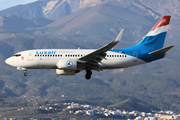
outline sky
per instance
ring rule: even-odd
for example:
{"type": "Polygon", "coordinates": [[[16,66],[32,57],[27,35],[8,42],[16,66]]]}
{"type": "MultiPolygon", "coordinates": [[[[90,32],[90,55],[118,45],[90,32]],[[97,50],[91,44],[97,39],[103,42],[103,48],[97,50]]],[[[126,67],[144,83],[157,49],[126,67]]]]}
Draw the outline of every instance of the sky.
{"type": "Polygon", "coordinates": [[[38,0],[0,0],[0,11],[5,9],[8,8],[21,4],[25,4],[30,3],[38,0]]]}

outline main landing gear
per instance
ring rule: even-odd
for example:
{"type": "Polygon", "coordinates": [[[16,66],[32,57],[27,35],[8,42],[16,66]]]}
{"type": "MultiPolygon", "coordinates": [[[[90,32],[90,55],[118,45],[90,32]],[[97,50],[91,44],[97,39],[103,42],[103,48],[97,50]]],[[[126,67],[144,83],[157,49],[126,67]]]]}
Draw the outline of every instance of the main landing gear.
{"type": "Polygon", "coordinates": [[[91,78],[92,72],[89,68],[88,70],[87,68],[85,78],[88,80],[91,78]]]}

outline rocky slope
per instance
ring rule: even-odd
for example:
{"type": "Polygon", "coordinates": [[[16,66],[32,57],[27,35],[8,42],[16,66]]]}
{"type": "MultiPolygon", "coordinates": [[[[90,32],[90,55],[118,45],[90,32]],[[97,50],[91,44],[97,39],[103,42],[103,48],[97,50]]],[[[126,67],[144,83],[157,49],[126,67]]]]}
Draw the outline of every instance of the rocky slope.
{"type": "Polygon", "coordinates": [[[123,0],[39,0],[37,1],[29,4],[16,6],[2,11],[0,11],[0,16],[17,15],[15,16],[24,17],[42,17],[55,20],[85,8],[97,6],[103,4],[110,4],[122,7],[141,14],[145,16],[149,16],[150,15],[154,17],[155,18],[157,18],[164,14],[171,14],[177,16],[179,16],[180,10],[178,6],[180,5],[180,1],[176,0],[168,1],[170,0],[161,0],[157,1],[153,0],[149,1],[139,0],[129,0],[131,1],[123,0]]]}
{"type": "Polygon", "coordinates": [[[0,28],[5,30],[18,31],[22,31],[29,28],[37,28],[45,26],[53,22],[53,20],[51,20],[44,18],[24,18],[18,17],[14,15],[10,16],[4,17],[0,17],[0,28]]]}

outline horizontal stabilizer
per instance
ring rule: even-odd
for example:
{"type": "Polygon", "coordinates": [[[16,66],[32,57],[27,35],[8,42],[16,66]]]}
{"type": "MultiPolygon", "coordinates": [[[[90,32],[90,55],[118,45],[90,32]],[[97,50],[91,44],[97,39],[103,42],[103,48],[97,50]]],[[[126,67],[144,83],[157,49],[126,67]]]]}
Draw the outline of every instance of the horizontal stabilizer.
{"type": "Polygon", "coordinates": [[[173,47],[175,46],[173,45],[171,46],[157,50],[149,53],[149,55],[157,55],[164,54],[173,47]]]}

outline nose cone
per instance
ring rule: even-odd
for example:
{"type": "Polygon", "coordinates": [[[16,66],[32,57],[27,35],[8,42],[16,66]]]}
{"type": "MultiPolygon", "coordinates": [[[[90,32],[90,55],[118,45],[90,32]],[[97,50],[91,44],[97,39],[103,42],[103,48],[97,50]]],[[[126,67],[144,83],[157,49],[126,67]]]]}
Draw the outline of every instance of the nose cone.
{"type": "Polygon", "coordinates": [[[5,60],[5,63],[9,65],[11,65],[13,61],[12,62],[12,58],[9,58],[5,60]]]}

